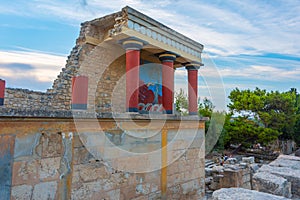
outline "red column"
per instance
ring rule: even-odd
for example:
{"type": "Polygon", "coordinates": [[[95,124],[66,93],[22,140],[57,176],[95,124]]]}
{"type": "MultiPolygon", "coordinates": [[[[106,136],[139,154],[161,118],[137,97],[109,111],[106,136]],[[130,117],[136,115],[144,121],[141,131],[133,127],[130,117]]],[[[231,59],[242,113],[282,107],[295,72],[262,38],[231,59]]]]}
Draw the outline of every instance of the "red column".
{"type": "Polygon", "coordinates": [[[88,91],[88,77],[84,76],[78,76],[72,78],[72,102],[71,107],[72,109],[85,110],[87,109],[88,91]]]}
{"type": "Polygon", "coordinates": [[[162,103],[166,114],[173,114],[173,110],[174,86],[174,62],[176,59],[176,55],[172,53],[168,52],[167,52],[160,55],[159,58],[162,62],[162,103]]]}
{"type": "Polygon", "coordinates": [[[0,79],[0,106],[3,106],[4,104],[5,89],[5,80],[0,79]]]}
{"type": "Polygon", "coordinates": [[[143,46],[144,43],[142,41],[131,38],[129,38],[122,42],[123,46],[126,50],[126,111],[129,112],[138,112],[139,94],[139,76],[140,54],[140,50],[143,46]]]}
{"type": "Polygon", "coordinates": [[[189,115],[198,115],[198,102],[197,104],[198,96],[198,70],[202,64],[200,63],[190,63],[186,65],[186,69],[188,70],[188,99],[189,103],[188,107],[189,111],[189,115]]]}

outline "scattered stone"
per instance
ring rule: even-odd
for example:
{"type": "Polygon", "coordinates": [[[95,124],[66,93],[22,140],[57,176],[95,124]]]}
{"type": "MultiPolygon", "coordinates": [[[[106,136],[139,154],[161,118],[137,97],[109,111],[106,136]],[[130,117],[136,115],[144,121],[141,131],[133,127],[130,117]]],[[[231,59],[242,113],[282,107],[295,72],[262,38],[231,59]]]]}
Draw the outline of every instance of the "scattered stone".
{"type": "Polygon", "coordinates": [[[241,168],[237,165],[225,165],[225,166],[226,169],[235,170],[233,171],[238,170],[241,168]]]}
{"type": "Polygon", "coordinates": [[[288,198],[277,196],[265,193],[252,190],[250,190],[242,188],[223,188],[214,192],[213,191],[212,198],[214,200],[288,200],[288,198]]]}
{"type": "Polygon", "coordinates": [[[251,157],[243,157],[242,160],[243,163],[251,164],[255,163],[255,159],[252,155],[251,157]]]}
{"type": "Polygon", "coordinates": [[[205,162],[205,167],[208,167],[215,164],[213,161],[209,160],[208,160],[206,161],[205,162]]]}
{"type": "Polygon", "coordinates": [[[205,176],[211,176],[212,175],[212,171],[214,171],[210,168],[205,168],[205,176]]]}
{"type": "Polygon", "coordinates": [[[225,163],[232,164],[236,164],[238,162],[236,158],[228,158],[225,162],[225,163]]]}
{"type": "Polygon", "coordinates": [[[249,165],[247,163],[243,162],[242,161],[239,165],[244,168],[245,168],[249,165]]]}
{"type": "Polygon", "coordinates": [[[254,164],[250,164],[250,168],[252,172],[252,173],[256,173],[259,169],[260,168],[258,164],[252,163],[254,164]]]}
{"type": "Polygon", "coordinates": [[[208,177],[206,178],[205,179],[205,183],[206,185],[211,183],[213,181],[213,177],[208,177]]]}
{"type": "Polygon", "coordinates": [[[299,149],[295,152],[295,156],[300,157],[300,149],[299,149]]]}
{"type": "Polygon", "coordinates": [[[220,173],[224,172],[224,167],[222,166],[215,166],[212,168],[212,172],[216,172],[220,173]]]}
{"type": "Polygon", "coordinates": [[[262,192],[264,192],[285,197],[290,198],[292,197],[291,190],[291,183],[286,180],[285,178],[271,174],[267,172],[257,172],[253,177],[253,189],[262,192]]]}
{"type": "Polygon", "coordinates": [[[300,160],[298,157],[292,156],[282,156],[278,159],[280,160],[273,163],[270,163],[270,165],[264,165],[257,171],[260,172],[268,172],[275,175],[280,176],[286,179],[290,182],[291,182],[291,186],[292,194],[295,195],[300,196],[300,169],[296,169],[295,167],[298,167],[300,164],[300,160]],[[282,159],[285,158],[289,158],[287,157],[291,157],[291,161],[287,161],[287,159],[282,159]],[[293,165],[289,166],[285,166],[290,162],[291,163],[292,161],[293,165]],[[299,159],[299,161],[298,162],[294,162],[297,161],[294,159],[299,159]],[[281,163],[280,161],[281,159],[281,163]]]}

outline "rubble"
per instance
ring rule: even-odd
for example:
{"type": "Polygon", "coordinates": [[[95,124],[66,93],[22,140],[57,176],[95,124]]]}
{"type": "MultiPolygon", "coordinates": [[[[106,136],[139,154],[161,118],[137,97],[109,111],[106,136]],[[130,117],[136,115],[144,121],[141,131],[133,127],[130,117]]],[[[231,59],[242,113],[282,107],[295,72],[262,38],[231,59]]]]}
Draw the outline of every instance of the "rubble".
{"type": "Polygon", "coordinates": [[[243,157],[242,160],[243,163],[251,164],[255,163],[255,158],[252,156],[248,157],[243,157]]]}
{"type": "Polygon", "coordinates": [[[262,192],[264,192],[285,197],[290,198],[292,197],[291,190],[291,183],[286,179],[282,177],[266,172],[257,172],[253,177],[253,189],[262,192]]]}
{"type": "Polygon", "coordinates": [[[295,152],[295,156],[300,157],[300,149],[299,149],[295,152]]]}
{"type": "Polygon", "coordinates": [[[288,198],[278,196],[270,194],[242,188],[223,188],[214,192],[213,191],[212,199],[215,200],[288,200],[288,198]]]}

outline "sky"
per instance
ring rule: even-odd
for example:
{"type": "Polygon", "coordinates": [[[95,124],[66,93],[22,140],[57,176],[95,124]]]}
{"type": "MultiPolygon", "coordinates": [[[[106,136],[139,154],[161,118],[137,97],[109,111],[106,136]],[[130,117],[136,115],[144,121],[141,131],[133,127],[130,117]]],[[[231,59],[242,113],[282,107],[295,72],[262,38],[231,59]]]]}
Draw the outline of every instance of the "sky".
{"type": "MultiPolygon", "coordinates": [[[[26,88],[31,90],[44,91],[52,86],[53,81],[65,65],[67,57],[74,46],[80,30],[80,24],[85,21],[100,17],[120,10],[127,5],[132,7],[200,43],[204,45],[203,58],[204,67],[199,70],[199,95],[202,99],[206,97],[213,99],[214,104],[228,103],[227,97],[232,89],[236,88],[243,89],[254,89],[258,87],[262,89],[271,90],[287,91],[291,88],[296,88],[300,92],[300,0],[225,0],[214,0],[210,1],[196,0],[114,0],[107,1],[93,0],[14,0],[6,1],[2,0],[0,6],[0,79],[5,79],[7,87],[20,88],[26,88]]],[[[185,69],[178,69],[175,76],[175,88],[177,92],[181,88],[187,91],[187,74],[185,69]]]]}

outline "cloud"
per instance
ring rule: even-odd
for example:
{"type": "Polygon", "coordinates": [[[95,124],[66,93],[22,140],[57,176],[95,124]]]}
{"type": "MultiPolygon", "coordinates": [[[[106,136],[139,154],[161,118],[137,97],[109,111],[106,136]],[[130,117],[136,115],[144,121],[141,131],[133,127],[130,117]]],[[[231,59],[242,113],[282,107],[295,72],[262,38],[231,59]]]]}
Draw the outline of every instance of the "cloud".
{"type": "MultiPolygon", "coordinates": [[[[205,66],[199,70],[199,75],[207,79],[211,79],[210,83],[211,87],[220,87],[211,84],[214,77],[228,79],[234,79],[236,83],[228,82],[224,84],[224,88],[232,88],[236,85],[242,87],[256,85],[258,80],[267,81],[263,86],[268,87],[267,82],[277,81],[281,82],[298,81],[300,76],[299,67],[300,42],[298,38],[300,38],[300,3],[292,0],[271,2],[261,1],[241,1],[237,0],[200,2],[196,0],[162,0],[158,1],[124,0],[104,1],[92,0],[58,1],[39,0],[29,1],[16,0],[3,2],[0,6],[0,14],[24,16],[30,18],[45,19],[77,25],[81,22],[99,17],[118,11],[123,7],[128,5],[163,23],[181,33],[205,45],[203,55],[205,59],[205,52],[214,60],[208,61],[204,59],[205,66]],[[278,60],[269,58],[265,60],[257,55],[265,55],[269,53],[277,53],[278,58],[283,54],[297,57],[293,60],[287,59],[278,60]],[[248,80],[247,84],[237,81],[248,80]],[[218,73],[212,67],[217,65],[218,73]],[[253,85],[249,82],[254,79],[253,85]]],[[[28,50],[20,51],[0,51],[1,76],[13,78],[13,74],[17,77],[29,76],[45,82],[52,82],[64,64],[66,57],[61,55],[54,55],[47,53],[28,50]],[[18,63],[33,67],[30,71],[23,68],[11,68],[6,65],[15,65],[11,63],[18,63]]],[[[185,68],[174,71],[179,85],[186,85],[187,77],[185,68]]],[[[4,25],[9,28],[10,24],[5,21],[4,25]]]]}
{"type": "Polygon", "coordinates": [[[299,80],[300,74],[300,70],[297,68],[293,69],[279,68],[271,66],[263,66],[253,65],[245,69],[239,69],[229,68],[221,69],[220,72],[223,77],[237,77],[241,78],[242,77],[257,80],[266,80],[273,81],[275,80],[280,81],[284,81],[288,80],[290,81],[294,80],[295,81],[299,80]]]}
{"type": "MultiPolygon", "coordinates": [[[[27,79],[28,81],[33,80],[40,83],[47,83],[50,87],[55,78],[59,74],[60,70],[65,64],[66,57],[65,56],[49,54],[49,53],[33,51],[8,51],[0,50],[0,78],[7,80],[7,84],[11,86],[19,85],[19,81],[27,79]]],[[[32,85],[30,89],[41,88],[37,85],[32,85]]]]}
{"type": "Polygon", "coordinates": [[[18,4],[10,2],[0,5],[0,12],[6,13],[22,15],[34,17],[44,17],[68,22],[72,24],[76,25],[80,22],[103,16],[112,12],[118,11],[123,7],[127,5],[131,6],[178,31],[204,44],[207,52],[223,56],[245,54],[254,54],[266,52],[273,52],[289,54],[300,54],[300,44],[298,39],[300,36],[300,17],[298,14],[300,11],[300,5],[295,1],[289,1],[269,3],[262,1],[255,1],[255,3],[248,1],[242,2],[235,0],[228,1],[220,3],[213,1],[199,3],[199,1],[193,0],[182,0],[172,1],[168,0],[154,1],[128,0],[101,1],[93,0],[79,0],[73,1],[69,0],[63,1],[54,0],[50,1],[46,0],[25,1],[17,0],[18,4]]]}

